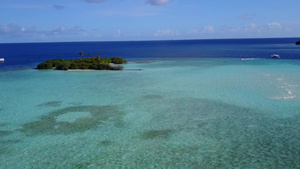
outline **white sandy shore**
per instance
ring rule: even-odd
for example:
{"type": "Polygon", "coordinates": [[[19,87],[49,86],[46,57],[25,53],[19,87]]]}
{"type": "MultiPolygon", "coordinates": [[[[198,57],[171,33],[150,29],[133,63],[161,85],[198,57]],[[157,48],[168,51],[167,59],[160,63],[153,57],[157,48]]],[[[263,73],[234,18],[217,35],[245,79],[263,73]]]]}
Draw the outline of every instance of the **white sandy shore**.
{"type": "MultiPolygon", "coordinates": [[[[101,70],[89,69],[69,69],[66,71],[99,71],[101,70]]],[[[102,69],[101,71],[103,71],[102,69]]]]}

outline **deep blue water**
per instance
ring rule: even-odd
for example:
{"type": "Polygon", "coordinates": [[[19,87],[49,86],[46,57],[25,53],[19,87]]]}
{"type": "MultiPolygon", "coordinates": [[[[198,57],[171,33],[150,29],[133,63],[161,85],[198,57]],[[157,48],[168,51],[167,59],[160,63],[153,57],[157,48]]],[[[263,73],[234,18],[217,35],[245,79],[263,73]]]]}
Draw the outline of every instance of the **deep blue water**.
{"type": "Polygon", "coordinates": [[[27,67],[34,67],[39,63],[46,60],[58,58],[70,59],[79,58],[79,52],[83,51],[85,55],[84,57],[88,57],[88,52],[92,56],[96,56],[100,53],[102,58],[117,56],[122,57],[130,61],[136,60],[159,59],[186,58],[250,58],[270,58],[270,55],[275,53],[280,55],[282,59],[300,59],[300,46],[295,45],[295,42],[299,40],[300,38],[272,38],[270,39],[223,39],[201,40],[185,40],[163,41],[130,41],[122,42],[71,42],[49,43],[22,43],[0,44],[0,58],[5,58],[5,63],[0,63],[0,69],[22,68],[27,67]]]}

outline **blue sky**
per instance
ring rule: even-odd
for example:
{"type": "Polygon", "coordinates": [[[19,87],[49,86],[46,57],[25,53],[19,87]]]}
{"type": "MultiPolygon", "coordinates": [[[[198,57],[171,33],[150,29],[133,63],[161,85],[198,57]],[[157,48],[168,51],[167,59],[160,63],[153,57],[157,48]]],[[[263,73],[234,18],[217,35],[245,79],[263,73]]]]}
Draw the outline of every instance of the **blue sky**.
{"type": "Polygon", "coordinates": [[[196,39],[242,38],[296,37],[300,37],[300,18],[299,14],[300,0],[0,0],[0,43],[23,42],[50,42],[73,41],[92,41],[157,40],[196,39]]]}

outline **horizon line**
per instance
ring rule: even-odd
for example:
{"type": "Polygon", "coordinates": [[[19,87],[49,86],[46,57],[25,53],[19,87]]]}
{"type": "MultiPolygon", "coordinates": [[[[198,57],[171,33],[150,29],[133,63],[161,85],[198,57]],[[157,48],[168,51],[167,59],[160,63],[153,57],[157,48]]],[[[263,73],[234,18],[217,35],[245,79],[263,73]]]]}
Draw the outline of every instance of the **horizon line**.
{"type": "Polygon", "coordinates": [[[238,40],[245,39],[243,40],[250,39],[288,39],[299,38],[300,41],[300,37],[260,37],[262,38],[257,37],[249,38],[241,37],[243,38],[213,38],[195,39],[168,39],[146,40],[108,40],[100,41],[102,40],[96,41],[97,40],[93,41],[94,40],[88,41],[45,41],[37,42],[39,41],[27,42],[14,42],[0,43],[1,44],[21,44],[38,43],[85,43],[102,42],[151,42],[168,41],[199,41],[204,40],[202,41],[209,40],[238,40]]]}

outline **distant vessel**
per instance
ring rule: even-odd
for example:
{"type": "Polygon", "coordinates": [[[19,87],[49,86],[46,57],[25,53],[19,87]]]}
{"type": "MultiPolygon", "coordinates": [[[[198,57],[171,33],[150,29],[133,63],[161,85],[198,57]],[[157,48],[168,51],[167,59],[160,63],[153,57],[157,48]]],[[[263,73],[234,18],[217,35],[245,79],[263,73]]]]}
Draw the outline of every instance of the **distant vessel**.
{"type": "Polygon", "coordinates": [[[253,60],[258,59],[260,58],[240,58],[240,60],[253,60]]]}
{"type": "Polygon", "coordinates": [[[275,59],[279,59],[280,57],[281,56],[277,54],[273,54],[272,53],[271,58],[275,59]]]}
{"type": "Polygon", "coordinates": [[[0,58],[0,62],[4,62],[6,60],[4,58],[0,58]]]}

